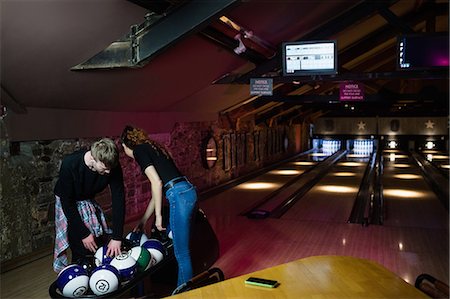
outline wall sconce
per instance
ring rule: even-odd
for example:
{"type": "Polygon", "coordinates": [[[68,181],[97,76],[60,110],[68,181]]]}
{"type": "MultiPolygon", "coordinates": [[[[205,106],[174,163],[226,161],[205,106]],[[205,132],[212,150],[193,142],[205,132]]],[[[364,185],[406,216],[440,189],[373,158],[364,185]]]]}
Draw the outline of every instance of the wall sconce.
{"type": "Polygon", "coordinates": [[[428,141],[427,143],[426,141],[425,147],[428,149],[433,149],[435,146],[434,142],[430,141],[428,141]]]}
{"type": "Polygon", "coordinates": [[[216,163],[218,159],[217,152],[217,143],[213,136],[210,136],[206,137],[201,148],[202,152],[201,154],[203,162],[203,166],[207,169],[211,169],[216,163]]]}
{"type": "Polygon", "coordinates": [[[397,142],[393,140],[391,140],[390,142],[389,140],[388,147],[391,149],[395,149],[397,146],[397,142]]]}

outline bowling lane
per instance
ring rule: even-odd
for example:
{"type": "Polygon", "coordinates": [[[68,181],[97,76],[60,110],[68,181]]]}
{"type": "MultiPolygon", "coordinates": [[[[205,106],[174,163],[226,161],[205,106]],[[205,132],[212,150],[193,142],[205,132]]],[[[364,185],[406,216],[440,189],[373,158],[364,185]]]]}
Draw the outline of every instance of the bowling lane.
{"type": "Polygon", "coordinates": [[[313,221],[323,221],[345,223],[347,222],[351,213],[359,188],[361,182],[370,157],[370,153],[363,153],[352,151],[332,167],[328,173],[307,193],[294,204],[281,218],[286,219],[302,221],[306,220],[313,221]]]}
{"type": "Polygon", "coordinates": [[[428,161],[433,165],[442,173],[448,177],[449,175],[450,168],[449,157],[449,153],[447,152],[435,150],[425,150],[420,153],[427,161],[428,161]]]}
{"type": "Polygon", "coordinates": [[[389,226],[416,227],[437,228],[448,229],[449,218],[447,212],[423,177],[420,169],[409,157],[405,152],[391,150],[384,152],[384,174],[382,179],[383,183],[383,191],[385,207],[385,216],[384,225],[389,226]]]}
{"type": "Polygon", "coordinates": [[[224,215],[234,216],[250,210],[263,201],[272,194],[287,184],[297,177],[301,175],[334,153],[333,151],[326,152],[317,150],[296,159],[285,163],[274,169],[270,170],[263,174],[213,196],[201,202],[201,208],[208,214],[217,210],[217,206],[220,206],[221,212],[224,215]]]}

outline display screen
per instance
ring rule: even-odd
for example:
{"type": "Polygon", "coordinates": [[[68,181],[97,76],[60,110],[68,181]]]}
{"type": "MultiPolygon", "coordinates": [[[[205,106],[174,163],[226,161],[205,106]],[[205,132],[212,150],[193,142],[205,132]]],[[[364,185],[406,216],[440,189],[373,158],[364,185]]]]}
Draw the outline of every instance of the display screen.
{"type": "Polygon", "coordinates": [[[410,70],[420,70],[444,68],[449,68],[449,39],[448,34],[418,34],[416,35],[407,35],[399,36],[397,40],[398,53],[397,64],[397,69],[410,70]]]}
{"type": "Polygon", "coordinates": [[[337,44],[335,40],[322,40],[320,41],[307,41],[287,42],[282,44],[283,74],[285,76],[295,76],[316,75],[337,74],[337,44]]]}

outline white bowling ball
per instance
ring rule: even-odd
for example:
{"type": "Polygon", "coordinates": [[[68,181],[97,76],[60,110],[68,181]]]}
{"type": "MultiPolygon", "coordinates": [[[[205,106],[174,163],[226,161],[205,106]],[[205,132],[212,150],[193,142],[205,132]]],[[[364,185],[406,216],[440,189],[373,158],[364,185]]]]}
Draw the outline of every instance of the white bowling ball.
{"type": "Polygon", "coordinates": [[[110,293],[115,291],[119,288],[120,284],[120,274],[118,270],[114,267],[109,264],[104,264],[94,269],[89,280],[89,286],[92,291],[95,295],[99,296],[110,293]]]}
{"type": "Polygon", "coordinates": [[[137,264],[137,269],[142,272],[146,270],[156,263],[153,260],[153,258],[150,252],[145,248],[141,246],[136,246],[129,250],[132,257],[136,260],[137,264]]]}
{"type": "Polygon", "coordinates": [[[156,239],[150,239],[141,246],[147,249],[151,254],[156,264],[160,262],[164,259],[165,252],[165,248],[164,247],[160,241],[156,239]]]}
{"type": "Polygon", "coordinates": [[[131,256],[130,252],[123,251],[122,253],[113,258],[110,264],[110,265],[114,267],[119,271],[122,282],[125,282],[131,280],[135,276],[137,269],[137,263],[135,259],[131,256]]]}

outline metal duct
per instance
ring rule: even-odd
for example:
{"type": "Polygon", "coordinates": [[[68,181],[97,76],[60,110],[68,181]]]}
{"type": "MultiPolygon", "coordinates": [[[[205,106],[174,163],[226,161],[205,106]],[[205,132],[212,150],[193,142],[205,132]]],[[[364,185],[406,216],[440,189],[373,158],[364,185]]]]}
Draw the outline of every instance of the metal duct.
{"type": "Polygon", "coordinates": [[[154,56],[158,53],[186,35],[197,30],[204,24],[212,18],[217,17],[238,0],[222,0],[220,1],[192,1],[182,5],[167,16],[157,15],[150,13],[145,16],[146,20],[142,24],[131,26],[130,32],[123,38],[114,42],[104,50],[86,61],[71,68],[71,70],[104,69],[126,67],[140,67],[144,65],[154,56]]]}

